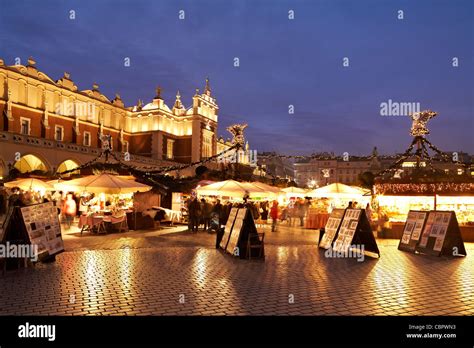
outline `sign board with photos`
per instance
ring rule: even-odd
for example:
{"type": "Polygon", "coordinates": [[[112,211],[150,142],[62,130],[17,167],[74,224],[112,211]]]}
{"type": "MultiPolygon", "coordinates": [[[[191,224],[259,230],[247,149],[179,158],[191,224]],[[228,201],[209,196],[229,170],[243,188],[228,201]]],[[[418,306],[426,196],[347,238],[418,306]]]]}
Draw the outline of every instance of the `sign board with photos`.
{"type": "Polygon", "coordinates": [[[403,232],[398,248],[399,250],[410,251],[414,251],[420,240],[421,234],[425,225],[427,219],[428,213],[427,211],[418,211],[410,210],[407,216],[407,219],[404,226],[403,232]]]}
{"type": "Polygon", "coordinates": [[[333,242],[336,237],[345,213],[345,209],[333,209],[325,226],[324,234],[319,245],[320,248],[328,249],[332,246],[333,242]]]}
{"type": "Polygon", "coordinates": [[[239,209],[237,207],[233,207],[230,212],[226,224],[224,228],[224,233],[220,242],[219,246],[223,249],[225,250],[227,246],[232,229],[233,228],[236,216],[239,209]]]}
{"type": "Polygon", "coordinates": [[[20,208],[23,221],[31,243],[37,245],[38,249],[38,255],[45,253],[51,256],[64,251],[64,246],[61,233],[61,228],[57,212],[57,209],[52,202],[48,202],[24,207],[20,208]]]}
{"type": "Polygon", "coordinates": [[[461,234],[458,222],[454,211],[430,211],[419,242],[415,250],[421,253],[438,256],[444,255],[459,256],[467,254],[461,234]]]}
{"type": "Polygon", "coordinates": [[[235,247],[236,248],[239,244],[239,242],[243,225],[244,225],[244,221],[247,215],[248,209],[246,208],[240,208],[238,211],[229,239],[226,250],[229,253],[234,254],[235,247]]]}
{"type": "Polygon", "coordinates": [[[368,252],[376,254],[380,257],[380,253],[374,236],[369,222],[364,209],[346,209],[341,225],[340,225],[336,240],[334,241],[333,250],[337,252],[347,253],[354,245],[364,247],[364,252],[368,252]]]}

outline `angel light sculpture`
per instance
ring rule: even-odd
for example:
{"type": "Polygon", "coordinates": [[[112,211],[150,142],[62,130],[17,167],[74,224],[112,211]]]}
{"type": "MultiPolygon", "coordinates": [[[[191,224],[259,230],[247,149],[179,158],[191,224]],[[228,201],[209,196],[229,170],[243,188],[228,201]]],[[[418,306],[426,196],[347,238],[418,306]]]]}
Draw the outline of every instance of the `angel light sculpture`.
{"type": "Polygon", "coordinates": [[[409,116],[412,118],[412,126],[410,132],[411,135],[415,137],[422,136],[429,134],[430,134],[429,130],[427,127],[427,123],[429,120],[437,115],[437,113],[433,111],[429,110],[425,110],[423,111],[414,113],[409,116]]]}
{"type": "Polygon", "coordinates": [[[243,148],[245,140],[244,135],[244,129],[249,125],[245,124],[235,124],[228,127],[227,126],[227,130],[233,135],[232,143],[233,145],[238,144],[243,148]]]}

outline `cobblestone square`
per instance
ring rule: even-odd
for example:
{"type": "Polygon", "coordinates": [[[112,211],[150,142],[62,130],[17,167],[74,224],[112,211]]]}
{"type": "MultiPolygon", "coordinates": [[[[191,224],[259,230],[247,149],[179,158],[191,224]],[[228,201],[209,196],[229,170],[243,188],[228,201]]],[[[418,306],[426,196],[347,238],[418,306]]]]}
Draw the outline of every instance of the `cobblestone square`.
{"type": "Polygon", "coordinates": [[[273,233],[266,229],[266,261],[252,261],[236,259],[215,249],[215,235],[202,232],[195,234],[184,231],[162,230],[154,232],[131,232],[101,236],[64,235],[66,251],[58,256],[55,263],[39,264],[32,268],[9,271],[0,280],[0,315],[6,315],[422,315],[474,315],[474,261],[472,257],[474,244],[466,243],[468,256],[463,258],[441,258],[411,254],[397,250],[398,240],[378,240],[381,256],[380,260],[367,257],[362,263],[352,259],[325,258],[324,251],[317,248],[318,231],[281,227],[273,233]]]}

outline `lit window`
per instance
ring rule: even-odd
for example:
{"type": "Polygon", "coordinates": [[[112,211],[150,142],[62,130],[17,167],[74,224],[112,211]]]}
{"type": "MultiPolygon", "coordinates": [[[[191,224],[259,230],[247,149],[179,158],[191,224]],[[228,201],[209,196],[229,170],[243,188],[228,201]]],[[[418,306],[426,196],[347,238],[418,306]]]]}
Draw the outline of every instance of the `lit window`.
{"type": "Polygon", "coordinates": [[[29,135],[30,133],[30,119],[26,118],[22,118],[20,119],[21,124],[21,128],[20,130],[21,134],[25,135],[29,135]]]}
{"type": "Polygon", "coordinates": [[[172,139],[167,139],[167,148],[166,157],[169,159],[173,159],[174,147],[174,140],[172,139]]]}
{"type": "Polygon", "coordinates": [[[55,140],[58,141],[63,141],[64,133],[64,128],[65,127],[56,125],[55,128],[55,140]]]}
{"type": "Polygon", "coordinates": [[[87,131],[84,132],[83,145],[86,146],[91,146],[91,133],[87,131]]]}
{"type": "Polygon", "coordinates": [[[212,156],[212,133],[208,131],[204,131],[206,132],[203,132],[202,154],[203,159],[204,158],[207,158],[212,156]]]}

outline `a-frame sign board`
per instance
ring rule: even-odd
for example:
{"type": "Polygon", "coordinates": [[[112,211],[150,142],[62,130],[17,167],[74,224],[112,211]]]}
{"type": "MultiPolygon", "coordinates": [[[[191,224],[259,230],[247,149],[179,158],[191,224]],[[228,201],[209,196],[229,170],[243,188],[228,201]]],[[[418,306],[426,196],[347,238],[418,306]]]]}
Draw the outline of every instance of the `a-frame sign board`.
{"type": "Polygon", "coordinates": [[[224,228],[224,233],[220,242],[219,246],[224,250],[226,250],[226,249],[233,226],[239,209],[237,207],[233,207],[230,212],[226,224],[224,228]]]}
{"type": "Polygon", "coordinates": [[[57,209],[52,202],[48,202],[20,207],[15,206],[11,208],[3,226],[4,230],[3,240],[16,244],[30,244],[36,247],[32,250],[37,253],[31,256],[41,261],[52,260],[54,256],[64,251],[64,245],[61,232],[61,226],[58,218],[57,209]]]}
{"type": "Polygon", "coordinates": [[[243,228],[246,217],[250,214],[247,208],[239,208],[229,239],[229,241],[225,250],[229,253],[235,256],[240,256],[243,250],[242,251],[240,240],[241,242],[243,228]]]}
{"type": "Polygon", "coordinates": [[[407,219],[404,226],[403,233],[398,248],[399,250],[408,251],[415,251],[416,247],[420,240],[421,235],[426,223],[428,215],[428,211],[420,211],[410,210],[408,214],[407,219]]]}
{"type": "Polygon", "coordinates": [[[325,231],[320,243],[319,242],[319,247],[325,249],[329,249],[332,245],[334,241],[337,236],[337,233],[342,223],[345,212],[345,209],[333,209],[325,226],[325,231]]]}
{"type": "MultiPolygon", "coordinates": [[[[247,254],[248,242],[249,238],[258,238],[257,230],[251,212],[246,208],[239,208],[233,219],[232,227],[228,236],[228,242],[221,242],[221,248],[234,256],[238,256],[241,258],[245,258],[247,254]],[[226,247],[223,247],[224,243],[226,247]]],[[[231,215],[230,215],[228,222],[230,226],[231,215]]],[[[225,232],[223,236],[227,235],[225,232]]]]}
{"type": "Polygon", "coordinates": [[[467,254],[461,234],[458,222],[454,211],[430,211],[419,242],[415,249],[417,252],[437,256],[445,255],[456,256],[466,256],[467,254]]]}
{"type": "Polygon", "coordinates": [[[380,253],[374,236],[369,222],[364,209],[346,209],[336,240],[334,242],[333,250],[337,252],[347,253],[353,246],[361,248],[363,246],[365,252],[376,254],[380,257],[380,253]]]}
{"type": "Polygon", "coordinates": [[[38,248],[38,256],[41,255],[45,258],[49,258],[64,251],[64,243],[62,239],[61,227],[57,213],[57,209],[52,202],[36,204],[20,208],[24,226],[30,239],[30,243],[36,245],[38,248]]]}

